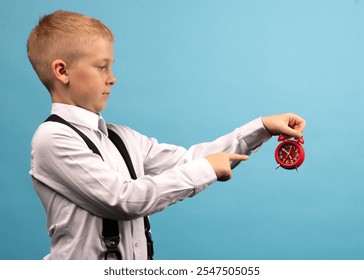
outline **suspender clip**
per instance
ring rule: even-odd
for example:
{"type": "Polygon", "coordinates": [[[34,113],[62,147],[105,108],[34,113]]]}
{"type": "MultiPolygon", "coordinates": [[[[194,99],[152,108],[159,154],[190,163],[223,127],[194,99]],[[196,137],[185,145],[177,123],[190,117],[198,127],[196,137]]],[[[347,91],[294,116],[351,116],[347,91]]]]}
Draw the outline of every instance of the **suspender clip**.
{"type": "Polygon", "coordinates": [[[104,236],[104,242],[107,248],[106,252],[105,253],[104,260],[107,260],[109,256],[110,255],[114,254],[117,260],[121,260],[122,258],[120,250],[118,249],[118,245],[120,241],[120,237],[119,236],[107,237],[104,236]]]}

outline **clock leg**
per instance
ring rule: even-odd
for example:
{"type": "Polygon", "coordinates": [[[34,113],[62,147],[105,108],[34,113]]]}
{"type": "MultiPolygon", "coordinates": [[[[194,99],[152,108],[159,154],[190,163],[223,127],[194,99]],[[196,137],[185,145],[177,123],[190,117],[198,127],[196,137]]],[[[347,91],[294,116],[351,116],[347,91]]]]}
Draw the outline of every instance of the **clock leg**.
{"type": "Polygon", "coordinates": [[[277,169],[282,165],[278,164],[279,165],[275,168],[277,169]]]}

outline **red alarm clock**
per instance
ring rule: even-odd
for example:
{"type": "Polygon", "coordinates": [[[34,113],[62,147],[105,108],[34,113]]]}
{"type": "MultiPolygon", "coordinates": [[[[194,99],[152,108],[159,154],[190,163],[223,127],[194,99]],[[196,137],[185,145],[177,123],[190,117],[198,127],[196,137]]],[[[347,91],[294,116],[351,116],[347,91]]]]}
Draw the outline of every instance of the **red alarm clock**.
{"type": "Polygon", "coordinates": [[[303,138],[295,138],[295,140],[289,140],[290,137],[281,134],[278,138],[278,142],[282,141],[277,147],[275,151],[275,158],[278,164],[277,168],[281,167],[287,169],[296,169],[298,172],[298,167],[302,164],[305,158],[305,153],[302,145],[304,142],[303,138]]]}

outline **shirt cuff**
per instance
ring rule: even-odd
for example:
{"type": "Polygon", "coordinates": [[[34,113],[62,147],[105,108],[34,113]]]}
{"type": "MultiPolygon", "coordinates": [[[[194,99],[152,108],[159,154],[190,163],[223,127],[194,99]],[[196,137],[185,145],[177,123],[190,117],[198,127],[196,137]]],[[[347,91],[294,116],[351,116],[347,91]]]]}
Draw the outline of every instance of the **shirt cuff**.
{"type": "Polygon", "coordinates": [[[204,158],[200,158],[192,161],[186,164],[185,165],[186,171],[189,175],[193,185],[194,185],[195,189],[195,191],[189,196],[191,197],[197,194],[206,188],[213,183],[217,181],[217,177],[214,170],[209,162],[204,158]]]}
{"type": "Polygon", "coordinates": [[[248,123],[241,128],[238,133],[238,138],[239,142],[242,141],[244,142],[249,152],[254,152],[258,150],[262,144],[271,138],[271,134],[267,131],[262,122],[262,118],[258,118],[248,123]]]}

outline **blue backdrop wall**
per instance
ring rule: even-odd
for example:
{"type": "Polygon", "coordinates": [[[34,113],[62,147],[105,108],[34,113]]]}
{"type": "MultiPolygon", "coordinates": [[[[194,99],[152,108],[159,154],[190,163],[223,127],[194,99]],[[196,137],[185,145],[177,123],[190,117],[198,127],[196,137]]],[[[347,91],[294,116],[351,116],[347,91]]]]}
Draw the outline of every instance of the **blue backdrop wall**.
{"type": "Polygon", "coordinates": [[[0,259],[40,259],[48,253],[50,240],[47,235],[44,210],[34,191],[28,174],[30,159],[30,142],[35,129],[50,113],[50,98],[33,71],[27,58],[25,45],[29,33],[42,15],[61,9],[77,11],[100,19],[113,30],[116,38],[114,72],[118,79],[103,115],[108,121],[127,125],[162,142],[173,143],[187,147],[198,142],[209,141],[259,116],[292,111],[306,118],[307,126],[304,136],[307,159],[299,171],[275,170],[276,165],[273,154],[278,141],[273,138],[234,171],[234,177],[230,182],[216,184],[193,199],[188,199],[152,216],[152,221],[157,259],[364,259],[363,116],[364,94],[364,2],[360,0],[307,0],[303,1],[265,0],[167,0],[49,1],[3,0],[1,4],[0,30],[1,34],[1,93],[0,128],[1,132],[0,191],[0,259]]]}

